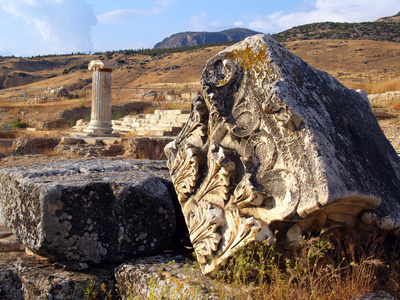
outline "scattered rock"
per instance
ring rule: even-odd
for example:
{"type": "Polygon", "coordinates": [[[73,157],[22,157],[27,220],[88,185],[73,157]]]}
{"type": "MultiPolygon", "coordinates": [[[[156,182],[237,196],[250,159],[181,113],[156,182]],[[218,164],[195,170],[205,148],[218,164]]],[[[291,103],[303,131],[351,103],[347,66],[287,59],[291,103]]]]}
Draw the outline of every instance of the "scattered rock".
{"type": "Polygon", "coordinates": [[[73,272],[64,270],[46,261],[41,261],[24,253],[7,253],[7,257],[0,253],[0,298],[17,300],[21,299],[112,299],[116,299],[117,295],[112,268],[92,268],[83,272],[73,272]]]}
{"type": "Polygon", "coordinates": [[[8,252],[23,251],[26,249],[25,248],[19,239],[13,235],[10,235],[12,236],[1,238],[0,241],[0,252],[3,253],[8,252]]]}
{"type": "Polygon", "coordinates": [[[59,119],[69,120],[73,120],[75,122],[80,119],[85,119],[86,117],[90,117],[91,112],[91,108],[85,107],[77,107],[75,108],[61,112],[58,116],[59,119]]]}
{"type": "Polygon", "coordinates": [[[174,139],[170,137],[141,137],[127,140],[124,147],[125,151],[125,155],[135,159],[157,159],[162,160],[166,158],[164,151],[164,147],[174,139]]]}
{"type": "Polygon", "coordinates": [[[120,106],[112,106],[112,113],[115,112],[120,112],[122,115],[123,116],[131,114],[138,114],[143,113],[143,111],[147,108],[152,106],[152,103],[150,102],[143,102],[138,101],[134,102],[126,103],[120,106]]]}
{"type": "Polygon", "coordinates": [[[43,123],[42,128],[47,129],[64,128],[69,128],[70,126],[67,122],[66,120],[62,119],[58,119],[56,120],[50,121],[43,123]]]}
{"type": "Polygon", "coordinates": [[[15,139],[12,146],[14,150],[9,154],[13,155],[23,155],[35,153],[42,153],[45,151],[51,151],[60,143],[60,138],[48,137],[50,138],[21,138],[15,139]]]}
{"type": "Polygon", "coordinates": [[[118,262],[135,257],[155,254],[164,249],[171,241],[174,236],[176,222],[175,209],[168,188],[164,183],[168,177],[168,171],[163,161],[134,161],[130,160],[108,161],[100,158],[99,160],[66,161],[47,164],[0,168],[0,219],[23,243],[26,247],[38,255],[59,261],[73,261],[91,263],[97,263],[105,261],[118,262]]]}
{"type": "Polygon", "coordinates": [[[370,101],[372,107],[387,107],[400,103],[400,91],[389,91],[389,92],[377,94],[370,94],[368,95],[369,103],[370,101]]]}
{"type": "Polygon", "coordinates": [[[35,95],[33,99],[28,99],[27,102],[28,104],[37,103],[42,103],[59,101],[62,97],[69,99],[74,99],[79,98],[79,96],[72,94],[70,94],[65,86],[61,86],[61,87],[56,89],[52,88],[49,87],[36,95],[35,95]]]}
{"type": "Polygon", "coordinates": [[[395,300],[395,298],[387,292],[381,291],[382,292],[370,293],[369,294],[359,297],[352,299],[354,300],[395,300]]]}

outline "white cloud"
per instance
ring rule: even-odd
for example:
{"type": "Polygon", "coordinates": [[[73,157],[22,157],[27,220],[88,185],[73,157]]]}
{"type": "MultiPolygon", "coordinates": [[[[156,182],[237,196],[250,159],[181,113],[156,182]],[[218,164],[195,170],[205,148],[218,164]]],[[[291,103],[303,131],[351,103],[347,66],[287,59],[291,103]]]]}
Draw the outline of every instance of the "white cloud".
{"type": "Polygon", "coordinates": [[[154,15],[162,14],[168,7],[177,2],[176,0],[159,0],[155,2],[155,6],[151,8],[146,10],[134,9],[119,9],[115,10],[102,14],[98,15],[97,18],[100,24],[114,24],[131,22],[136,20],[147,16],[154,15]]]}
{"type": "Polygon", "coordinates": [[[306,9],[284,14],[284,11],[275,12],[271,14],[263,16],[253,16],[253,20],[248,23],[250,28],[255,30],[272,33],[279,32],[290,28],[294,26],[311,23],[328,21],[339,22],[354,22],[373,21],[381,17],[393,15],[397,13],[400,9],[400,4],[398,0],[382,0],[378,1],[374,0],[317,0],[312,2],[307,1],[306,9]]]}
{"type": "Polygon", "coordinates": [[[234,26],[239,27],[244,26],[244,23],[242,21],[238,21],[234,23],[234,26]]]}
{"type": "Polygon", "coordinates": [[[50,51],[53,53],[66,53],[82,51],[88,51],[92,49],[91,34],[90,35],[91,27],[96,24],[96,20],[93,14],[92,6],[86,3],[85,0],[0,0],[0,8],[15,17],[20,18],[25,22],[33,25],[30,34],[40,38],[46,51],[50,51]]]}

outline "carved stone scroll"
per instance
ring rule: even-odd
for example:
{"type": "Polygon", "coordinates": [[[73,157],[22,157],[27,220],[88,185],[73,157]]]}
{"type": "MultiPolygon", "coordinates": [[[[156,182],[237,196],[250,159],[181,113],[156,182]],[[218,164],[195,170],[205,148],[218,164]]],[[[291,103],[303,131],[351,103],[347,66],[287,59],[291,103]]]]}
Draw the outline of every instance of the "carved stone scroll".
{"type": "Polygon", "coordinates": [[[207,62],[201,80],[204,94],[193,99],[190,119],[178,137],[165,148],[170,172],[184,215],[198,260],[204,273],[212,271],[240,247],[256,240],[273,241],[275,231],[278,243],[289,246],[299,241],[303,233],[331,226],[357,226],[367,229],[372,226],[398,234],[400,223],[399,207],[400,179],[399,157],[383,134],[368,104],[359,93],[345,87],[328,74],[314,69],[288,51],[269,36],[257,35],[225,49],[207,62]]]}

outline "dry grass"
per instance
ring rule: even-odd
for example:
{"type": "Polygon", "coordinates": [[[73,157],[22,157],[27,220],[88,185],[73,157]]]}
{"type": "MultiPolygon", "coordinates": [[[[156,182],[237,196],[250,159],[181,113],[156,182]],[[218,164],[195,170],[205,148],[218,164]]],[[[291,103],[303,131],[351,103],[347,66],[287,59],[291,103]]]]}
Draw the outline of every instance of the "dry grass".
{"type": "MultiPolygon", "coordinates": [[[[64,57],[49,57],[44,59],[53,67],[48,69],[41,59],[17,58],[8,58],[0,61],[0,77],[4,75],[10,84],[18,84],[19,81],[12,82],[13,79],[23,80],[21,78],[7,77],[7,75],[22,72],[43,80],[7,89],[0,90],[0,106],[8,110],[6,114],[0,114],[0,124],[10,124],[15,119],[38,128],[42,123],[57,119],[58,114],[62,111],[78,107],[91,107],[91,88],[90,79],[92,75],[88,70],[74,69],[66,74],[62,74],[64,70],[94,59],[98,56],[83,55],[64,57]],[[85,91],[81,88],[69,91],[79,95],[79,99],[63,99],[57,102],[34,104],[27,104],[22,100],[23,90],[18,97],[10,97],[12,90],[16,89],[58,87],[62,85],[72,87],[85,86],[85,91]]],[[[330,73],[345,85],[354,89],[362,88],[369,93],[385,92],[389,90],[399,90],[398,77],[400,73],[400,65],[398,61],[400,50],[400,43],[366,41],[310,40],[286,43],[287,48],[295,54],[316,68],[330,73]]],[[[178,53],[156,58],[142,55],[134,55],[114,54],[113,60],[121,59],[125,61],[112,75],[112,93],[113,105],[118,106],[129,102],[144,101],[142,94],[153,90],[162,92],[179,94],[184,92],[200,90],[199,81],[206,61],[226,47],[220,46],[188,52],[178,53]]],[[[165,109],[178,108],[189,109],[189,103],[183,105],[167,104],[163,107],[161,103],[166,101],[160,96],[154,109],[165,109]]],[[[28,98],[34,95],[35,90],[28,90],[28,98]]]]}
{"type": "Polygon", "coordinates": [[[384,93],[390,91],[400,91],[400,77],[396,77],[398,78],[394,78],[374,83],[364,83],[344,82],[344,83],[347,87],[355,89],[361,89],[365,90],[368,94],[373,94],[384,93]]]}
{"type": "Polygon", "coordinates": [[[295,54],[315,68],[329,73],[341,82],[347,86],[354,84],[351,88],[360,89],[363,84],[373,84],[388,81],[398,77],[400,73],[400,64],[398,63],[400,52],[400,43],[359,40],[350,41],[344,40],[309,40],[305,41],[295,41],[286,44],[287,48],[295,54]]]}
{"type": "Polygon", "coordinates": [[[214,276],[217,281],[233,284],[238,291],[251,290],[250,294],[239,299],[305,299],[351,299],[371,292],[382,291],[388,292],[396,298],[400,298],[400,247],[398,239],[391,237],[386,237],[376,234],[363,235],[350,229],[329,231],[318,236],[309,236],[299,248],[293,251],[281,253],[274,248],[261,243],[255,244],[236,253],[234,258],[227,262],[214,276]]]}
{"type": "Polygon", "coordinates": [[[13,150],[14,150],[13,146],[1,146],[0,144],[0,153],[4,155],[8,154],[13,150]]]}

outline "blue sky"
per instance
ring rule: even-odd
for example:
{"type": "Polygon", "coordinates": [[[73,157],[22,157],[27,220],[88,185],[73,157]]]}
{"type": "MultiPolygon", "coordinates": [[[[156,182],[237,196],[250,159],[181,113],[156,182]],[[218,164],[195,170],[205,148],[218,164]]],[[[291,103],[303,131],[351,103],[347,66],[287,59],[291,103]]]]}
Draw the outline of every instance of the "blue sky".
{"type": "Polygon", "coordinates": [[[112,50],[151,48],[158,42],[174,33],[186,31],[219,31],[236,27],[243,27],[266,33],[276,33],[298,25],[323,21],[352,22],[373,21],[380,17],[394,15],[400,11],[400,0],[239,0],[122,0],[0,0],[0,55],[33,56],[31,55],[59,54],[75,52],[92,52],[112,50]]]}

